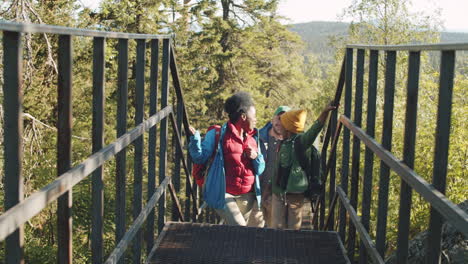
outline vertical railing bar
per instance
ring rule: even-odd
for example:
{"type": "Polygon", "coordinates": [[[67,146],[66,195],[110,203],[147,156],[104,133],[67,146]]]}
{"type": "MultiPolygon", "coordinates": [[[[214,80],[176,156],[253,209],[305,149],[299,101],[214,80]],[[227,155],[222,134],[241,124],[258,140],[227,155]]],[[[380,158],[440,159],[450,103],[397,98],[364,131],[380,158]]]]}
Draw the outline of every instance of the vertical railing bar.
{"type": "Polygon", "coordinates": [[[333,105],[338,105],[341,100],[342,93],[345,82],[346,62],[347,62],[346,58],[346,54],[343,58],[342,64],[340,72],[339,80],[338,81],[337,88],[333,102],[333,105]]]}
{"type": "MultiPolygon", "coordinates": [[[[321,181],[325,187],[327,180],[327,175],[326,171],[327,167],[327,152],[330,142],[332,139],[332,135],[334,135],[334,130],[332,129],[336,124],[336,120],[332,117],[337,115],[332,115],[329,120],[324,142],[322,146],[321,155],[321,169],[323,173],[321,181]]],[[[326,204],[325,197],[326,191],[324,187],[317,202],[317,206],[319,206],[320,211],[318,221],[319,219],[318,227],[313,227],[316,229],[323,229],[324,224],[325,220],[325,210],[326,204]]],[[[314,214],[312,219],[316,220],[315,219],[317,214],[318,213],[314,214]]],[[[340,100],[335,100],[332,102],[335,106],[336,104],[335,102],[340,100]]],[[[337,114],[337,108],[332,112],[337,114]]],[[[340,74],[344,77],[344,71],[340,74]]],[[[341,83],[341,76],[339,81],[341,83]]],[[[340,87],[336,88],[339,89],[340,87]]]]}
{"type": "MultiPolygon", "coordinates": [[[[345,81],[345,102],[344,113],[347,117],[351,116],[352,90],[352,82],[353,60],[353,48],[347,48],[346,51],[345,81]]],[[[350,143],[350,131],[345,127],[344,129],[343,142],[342,163],[340,184],[346,195],[348,191],[348,183],[349,161],[349,155],[350,151],[349,147],[350,143]]],[[[339,223],[339,233],[342,241],[345,241],[346,219],[346,210],[344,206],[340,204],[339,215],[340,220],[339,223]]]]}
{"type": "MultiPolygon", "coordinates": [[[[172,80],[175,90],[178,102],[185,102],[184,99],[183,93],[181,87],[179,77],[176,60],[175,51],[171,45],[170,50],[170,65],[172,80]]],[[[182,121],[184,125],[184,129],[188,141],[190,138],[189,121],[187,112],[186,111],[185,104],[183,107],[183,113],[182,113],[184,117],[182,121]]]]}
{"type": "MultiPolygon", "coordinates": [[[[174,158],[173,185],[176,196],[180,193],[181,183],[181,163],[182,153],[179,148],[175,148],[174,154],[174,158]]],[[[179,131],[181,131],[182,125],[183,102],[177,101],[176,120],[176,125],[179,131]]],[[[178,211],[177,204],[173,202],[172,205],[172,221],[178,221],[178,211]]],[[[175,141],[180,139],[176,139],[176,133],[173,132],[173,147],[176,143],[175,141]]],[[[180,140],[184,140],[181,137],[180,140]]]]}
{"type": "MultiPolygon", "coordinates": [[[[338,106],[341,100],[342,93],[344,85],[345,80],[345,76],[346,56],[344,56],[343,59],[336,91],[335,93],[335,97],[332,104],[338,106]]],[[[329,195],[329,203],[331,203],[334,195],[335,190],[336,178],[336,152],[331,152],[330,157],[334,165],[330,168],[330,172],[329,195]]],[[[329,130],[330,137],[334,135],[336,131],[337,126],[338,108],[336,110],[332,111],[331,116],[329,122],[330,122],[327,134],[329,130]]],[[[334,212],[330,212],[328,217],[332,221],[334,221],[334,212]]],[[[328,176],[328,172],[325,172],[325,177],[328,176]]],[[[323,168],[326,166],[330,166],[327,164],[323,168]]],[[[324,180],[324,185],[326,182],[324,180]]],[[[325,215],[322,216],[325,218],[325,215]]],[[[320,227],[323,229],[323,226],[320,227]]],[[[323,154],[323,148],[322,151],[323,154]]]]}
{"type": "MultiPolygon", "coordinates": [[[[331,204],[335,195],[336,177],[336,155],[338,154],[334,151],[330,153],[329,164],[326,165],[329,166],[330,179],[329,184],[329,203],[331,204]]],[[[345,80],[345,76],[346,56],[344,56],[343,59],[336,91],[335,96],[333,103],[335,105],[339,105],[342,95],[345,80]]],[[[333,135],[336,133],[337,125],[338,113],[338,109],[334,110],[336,111],[332,111],[330,119],[331,124],[330,127],[330,134],[333,135]]],[[[330,211],[328,216],[327,221],[334,222],[335,209],[330,211]]],[[[329,174],[326,172],[326,176],[329,174]]],[[[330,225],[328,225],[331,229],[330,225]]]]}
{"type": "MultiPolygon", "coordinates": [[[[335,122],[331,119],[330,119],[328,124],[328,128],[327,128],[324,142],[322,147],[321,154],[321,168],[322,172],[325,171],[327,163],[327,151],[331,136],[331,132],[332,123],[334,123],[335,122]]],[[[322,229],[324,224],[325,218],[325,212],[326,202],[325,198],[326,190],[327,189],[323,188],[318,200],[320,210],[318,222],[318,229],[322,229]]],[[[322,183],[325,187],[326,186],[326,182],[323,178],[327,177],[326,176],[324,172],[323,174],[322,175],[322,183]]],[[[315,218],[315,213],[314,216],[315,218]]]]}
{"type": "MultiPolygon", "coordinates": [[[[163,39],[163,62],[162,66],[161,103],[161,110],[168,105],[169,81],[169,75],[170,53],[170,39],[163,39]]],[[[167,138],[168,128],[167,123],[168,119],[166,118],[161,121],[160,130],[160,140],[159,173],[159,183],[161,184],[164,180],[166,176],[167,156],[167,138]]],[[[165,196],[166,192],[164,192],[159,200],[158,227],[159,232],[161,232],[164,226],[165,222],[165,213],[166,201],[165,196]]]]}
{"type": "MultiPolygon", "coordinates": [[[[172,129],[173,129],[175,135],[175,139],[176,139],[174,143],[176,148],[178,148],[181,153],[184,146],[182,144],[181,136],[178,129],[176,120],[173,113],[171,113],[170,117],[172,129]]],[[[188,166],[185,159],[181,159],[182,163],[182,166],[187,177],[188,176],[190,176],[190,172],[188,168],[188,166]]],[[[188,177],[188,181],[191,182],[191,178],[189,177],[188,177]]]]}
{"type": "MultiPolygon", "coordinates": [[[[191,217],[191,194],[194,190],[192,189],[191,191],[191,184],[189,181],[185,181],[185,204],[184,215],[184,219],[190,219],[191,217]]],[[[187,160],[187,165],[190,166],[191,164],[191,159],[189,158],[185,160],[187,160]]],[[[189,168],[191,171],[190,167],[189,168]]]]}
{"type": "MultiPolygon", "coordinates": [[[[363,49],[357,49],[356,74],[355,92],[354,109],[354,123],[360,128],[362,124],[362,115],[363,93],[364,72],[365,50],[363,49]]],[[[359,175],[360,165],[360,146],[361,144],[359,139],[357,136],[353,136],[352,162],[351,177],[350,203],[353,208],[357,211],[359,175]]],[[[348,248],[347,247],[349,259],[354,261],[354,256],[356,241],[356,228],[352,223],[349,227],[348,248]]]]}
{"type": "MultiPolygon", "coordinates": [[[[329,160],[329,164],[327,164],[328,170],[327,175],[330,174],[329,187],[329,204],[331,204],[333,200],[334,194],[335,196],[336,178],[336,159],[337,155],[336,151],[334,151],[330,153],[329,160]]],[[[335,134],[337,130],[337,121],[338,111],[333,111],[331,115],[330,122],[332,122],[331,129],[331,133],[335,134]]],[[[328,213],[328,217],[329,221],[333,223],[334,221],[334,217],[335,211],[333,210],[329,210],[328,213]]],[[[336,140],[338,139],[333,139],[336,140]]]]}
{"type": "MultiPolygon", "coordinates": [[[[174,144],[179,150],[179,152],[182,152],[183,148],[182,142],[181,140],[181,136],[179,132],[179,128],[177,127],[177,123],[173,113],[171,113],[170,118],[173,131],[175,140],[174,144]]],[[[188,164],[185,159],[181,158],[183,168],[189,185],[191,185],[190,170],[188,164]]],[[[196,200],[195,193],[190,193],[192,197],[190,197],[194,200],[196,200]]],[[[176,215],[179,212],[175,212],[176,215]]],[[[175,209],[179,210],[178,208],[175,209]]]]}
{"type": "MultiPolygon", "coordinates": [[[[146,61],[145,55],[146,51],[146,40],[142,39],[137,39],[136,70],[135,113],[135,127],[143,122],[144,114],[145,65],[146,61]]],[[[143,162],[143,150],[144,140],[143,136],[139,136],[134,142],[135,153],[134,156],[134,172],[133,195],[133,220],[136,220],[141,212],[142,208],[143,162]]],[[[133,254],[132,255],[134,263],[141,263],[141,252],[142,234],[140,229],[136,235],[133,242],[132,247],[133,254]]]]}
{"type": "MultiPolygon", "coordinates": [[[[336,158],[336,150],[339,137],[341,131],[342,125],[340,122],[337,129],[334,133],[333,139],[332,146],[330,150],[330,156],[324,170],[324,175],[322,179],[323,183],[327,181],[328,172],[329,174],[331,167],[335,165],[335,163],[333,163],[337,160],[332,160],[336,158]]],[[[329,215],[327,219],[330,220],[334,213],[330,205],[329,215]]],[[[329,226],[329,224],[325,223],[323,223],[325,224],[319,228],[324,231],[324,225],[329,226]]],[[[316,220],[315,219],[315,215],[313,215],[312,220],[316,220]]],[[[315,207],[319,205],[317,200],[315,207]]],[[[333,185],[334,187],[335,183],[333,180],[333,185]]],[[[330,203],[332,202],[331,200],[330,203]]]]}
{"type": "MultiPolygon", "coordinates": [[[[339,137],[341,131],[342,125],[343,124],[339,123],[338,127],[334,134],[333,139],[332,145],[330,151],[330,156],[328,160],[328,162],[325,162],[326,166],[324,166],[324,171],[322,179],[322,182],[326,182],[328,174],[331,168],[334,164],[332,158],[336,157],[336,150],[339,137]]],[[[312,210],[313,211],[317,208],[319,207],[319,200],[318,200],[314,203],[316,204],[311,204],[312,210]]],[[[316,214],[313,214],[312,218],[312,222],[313,224],[316,219],[316,214]]],[[[318,228],[323,230],[323,226],[322,226],[318,228]]],[[[313,228],[317,229],[317,226],[313,228]]],[[[330,217],[331,216],[327,217],[330,218],[330,217]]]]}
{"type": "MultiPolygon", "coordinates": [[[[70,35],[59,35],[58,58],[58,96],[57,143],[57,175],[59,176],[67,171],[71,168],[71,146],[72,124],[72,39],[70,35]]],[[[58,263],[72,263],[72,208],[72,189],[58,198],[57,218],[58,236],[58,250],[57,259],[58,263]]]]}
{"type": "MultiPolygon", "coordinates": [[[[319,202],[319,208],[320,210],[318,222],[318,229],[322,229],[324,224],[325,218],[326,201],[325,197],[326,193],[326,189],[324,187],[321,194],[320,193],[319,202]]],[[[324,171],[326,167],[327,156],[327,152],[322,149],[321,158],[321,167],[322,171],[324,171]]],[[[328,145],[330,140],[330,137],[326,137],[324,144],[328,145]]],[[[332,129],[331,128],[332,124],[329,124],[327,131],[332,129]]],[[[326,182],[322,180],[322,184],[326,187],[326,182]]],[[[322,178],[325,176],[324,174],[322,178]]]]}
{"type": "Polygon", "coordinates": [[[315,202],[311,202],[311,213],[312,211],[311,225],[313,230],[319,230],[318,221],[318,216],[319,212],[318,211],[321,200],[320,197],[315,202]]]}
{"type": "Polygon", "coordinates": [[[168,187],[173,204],[175,204],[175,212],[173,212],[176,216],[174,221],[180,221],[184,222],[184,218],[183,216],[182,209],[179,202],[175,188],[175,186],[170,182],[169,181],[168,187]]]}
{"type": "Polygon", "coordinates": [[[325,214],[326,210],[325,205],[326,207],[325,190],[326,192],[325,187],[323,191],[322,189],[322,195],[320,195],[319,200],[320,205],[319,206],[319,216],[318,221],[319,221],[316,227],[314,228],[317,230],[322,230],[325,222],[325,214]]]}
{"type": "MultiPolygon", "coordinates": [[[[204,204],[201,204],[202,198],[201,188],[199,189],[197,185],[195,180],[191,182],[191,194],[192,192],[191,197],[194,197],[192,203],[192,216],[191,218],[193,222],[200,222],[200,219],[198,219],[198,214],[199,208],[204,204]],[[198,199],[194,199],[197,197],[199,197],[198,199]]],[[[189,170],[192,171],[192,164],[193,164],[189,154],[187,152],[189,170]]]]}
{"type": "MultiPolygon", "coordinates": [[[[334,135],[331,149],[330,150],[330,154],[325,171],[325,175],[329,173],[333,166],[333,162],[334,162],[333,158],[333,154],[336,154],[337,145],[339,140],[340,133],[342,129],[342,124],[343,123],[339,122],[338,123],[337,129],[334,131],[334,135]]],[[[328,176],[325,176],[325,177],[325,181],[327,179],[326,177],[328,176]]]]}
{"type": "MultiPolygon", "coordinates": [[[[174,183],[176,182],[176,179],[175,179],[177,172],[176,173],[177,166],[176,162],[178,149],[173,147],[176,145],[176,137],[174,129],[171,132],[171,137],[170,141],[172,147],[170,151],[170,155],[172,156],[173,161],[171,165],[172,165],[172,169],[170,169],[171,173],[172,173],[171,178],[171,185],[173,190],[175,191],[174,183]]],[[[171,221],[176,222],[174,221],[178,221],[178,214],[177,210],[178,210],[177,206],[173,201],[171,204],[171,221]]],[[[178,99],[173,96],[171,97],[171,101],[170,105],[175,106],[173,109],[173,115],[177,115],[177,108],[178,110],[177,100],[178,99]]],[[[173,127],[178,125],[174,123],[175,124],[171,126],[173,127]]],[[[171,192],[171,200],[173,194],[171,192]]],[[[179,173],[180,171],[180,165],[179,167],[179,173]]]]}
{"type": "MultiPolygon", "coordinates": [[[[22,201],[24,197],[23,188],[22,163],[23,156],[22,152],[23,148],[22,136],[23,138],[23,129],[22,106],[23,102],[22,79],[22,45],[21,34],[16,32],[3,31],[3,67],[4,81],[3,85],[4,135],[4,201],[5,211],[14,206],[22,201]]],[[[23,249],[24,243],[24,230],[22,226],[5,238],[5,263],[24,263],[23,249]]]]}
{"type": "MultiPolygon", "coordinates": [[[[174,132],[175,136],[175,146],[180,150],[178,151],[182,152],[183,146],[181,141],[181,137],[177,126],[177,122],[176,121],[173,113],[171,113],[170,117],[172,128],[174,132]]],[[[185,175],[187,176],[187,180],[191,185],[190,171],[185,159],[181,159],[182,163],[182,167],[184,168],[185,175]]],[[[194,193],[191,193],[193,201],[194,200],[196,200],[196,197],[194,195],[194,193]]]]}
{"type": "MultiPolygon", "coordinates": [[[[384,108],[382,134],[382,145],[386,150],[391,151],[392,147],[393,119],[395,85],[396,63],[396,51],[386,51],[385,87],[384,90],[384,108]]],[[[388,206],[389,182],[390,169],[382,160],[380,163],[379,186],[378,201],[377,224],[376,229],[376,248],[380,255],[384,258],[386,247],[386,239],[387,217],[388,206]]]]}
{"type": "MultiPolygon", "coordinates": [[[[159,48],[159,39],[155,39],[151,41],[151,54],[150,87],[150,107],[149,111],[151,117],[157,112],[158,77],[159,48]]],[[[149,129],[148,145],[148,194],[148,201],[150,200],[156,189],[156,154],[157,132],[157,125],[156,125],[149,129]]],[[[149,255],[154,245],[155,225],[155,209],[153,209],[148,216],[146,230],[146,240],[147,254],[149,255]]]]}
{"type": "MultiPolygon", "coordinates": [[[[186,111],[184,98],[180,83],[179,77],[176,60],[175,52],[173,48],[170,48],[170,65],[172,80],[173,85],[176,93],[177,101],[182,104],[182,113],[181,111],[182,118],[182,122],[184,127],[185,135],[189,142],[191,134],[189,128],[189,122],[188,115],[186,111]]],[[[186,198],[187,196],[185,214],[188,220],[190,212],[189,208],[192,204],[192,221],[196,221],[198,210],[198,204],[196,199],[192,203],[188,197],[196,197],[197,189],[195,182],[191,185],[188,184],[189,180],[186,180],[186,198]],[[195,195],[191,195],[192,191],[195,195]]],[[[190,171],[191,169],[191,161],[187,151],[187,158],[190,171]]],[[[179,131],[183,131],[180,128],[179,131]]]]}
{"type": "MultiPolygon", "coordinates": [[[[118,95],[117,110],[117,137],[119,137],[126,133],[127,129],[127,119],[128,97],[128,39],[119,39],[118,44],[118,87],[117,91],[118,95]]],[[[116,245],[122,239],[125,233],[126,227],[125,221],[126,215],[126,147],[116,155],[116,205],[115,209],[116,225],[116,245]]],[[[120,264],[124,263],[124,256],[119,261],[120,264]]]]}
{"type": "MultiPolygon", "coordinates": [[[[453,86],[454,78],[455,56],[455,51],[442,51],[441,58],[439,89],[439,96],[437,120],[436,137],[434,157],[433,180],[432,185],[442,193],[445,194],[448,159],[451,119],[451,113],[453,86]]],[[[428,246],[426,259],[426,263],[440,263],[441,258],[440,254],[441,248],[441,233],[443,221],[443,216],[432,207],[431,208],[429,228],[428,246]]]]}
{"type": "MultiPolygon", "coordinates": [[[[327,164],[329,167],[330,174],[329,195],[330,204],[335,196],[336,176],[336,159],[337,155],[336,151],[332,151],[330,157],[331,163],[327,164]]],[[[343,59],[342,66],[341,65],[340,75],[335,96],[333,103],[334,105],[338,106],[341,99],[343,89],[345,81],[346,66],[347,60],[346,61],[346,54],[343,59]]],[[[331,124],[330,126],[331,134],[336,134],[338,115],[338,109],[334,111],[333,110],[330,119],[331,124]]],[[[334,218],[335,210],[331,210],[329,213],[328,220],[333,223],[335,221],[334,218]]],[[[334,227],[330,226],[331,230],[334,227]]],[[[328,175],[328,172],[325,174],[328,175]]]]}
{"type": "MultiPolygon", "coordinates": [[[[95,153],[102,149],[104,142],[104,109],[105,99],[104,95],[105,61],[105,39],[101,37],[95,37],[93,40],[93,100],[92,147],[92,152],[95,153]]],[[[93,172],[92,179],[92,226],[91,239],[92,261],[95,264],[100,264],[103,260],[103,224],[104,208],[103,167],[100,167],[93,172]]]]}
{"type": "MultiPolygon", "coordinates": [[[[378,57],[379,55],[378,50],[370,50],[369,71],[367,110],[366,133],[373,138],[375,136],[376,104],[377,91],[378,71],[378,57]]],[[[362,201],[362,216],[361,220],[363,225],[367,232],[369,232],[370,211],[372,194],[373,170],[373,153],[370,149],[366,147],[365,156],[365,162],[363,186],[362,201]]],[[[359,263],[367,263],[368,258],[365,245],[361,240],[360,246],[359,263]]]]}
{"type": "MultiPolygon", "coordinates": [[[[409,53],[408,79],[407,84],[407,97],[406,106],[405,129],[403,156],[403,161],[409,168],[414,169],[414,164],[416,135],[418,96],[419,81],[420,59],[420,51],[415,52],[413,51],[409,53]]],[[[412,189],[403,179],[401,182],[400,201],[397,244],[397,262],[402,264],[407,263],[409,238],[410,218],[412,198],[412,189]]]]}
{"type": "Polygon", "coordinates": [[[333,214],[330,212],[334,212],[336,205],[336,204],[338,197],[338,193],[337,195],[336,191],[331,199],[329,209],[329,213],[324,225],[323,229],[324,231],[329,230],[333,230],[333,223],[332,218],[333,214]]]}
{"type": "MultiPolygon", "coordinates": [[[[180,161],[182,157],[183,153],[178,150],[177,148],[176,153],[176,176],[174,186],[178,194],[180,191],[181,185],[180,187],[181,182],[180,173],[180,161]]],[[[183,113],[184,106],[184,102],[178,102],[177,107],[177,115],[176,117],[178,130],[182,133],[183,113]]],[[[181,134],[181,139],[183,142],[183,138],[181,134]]]]}

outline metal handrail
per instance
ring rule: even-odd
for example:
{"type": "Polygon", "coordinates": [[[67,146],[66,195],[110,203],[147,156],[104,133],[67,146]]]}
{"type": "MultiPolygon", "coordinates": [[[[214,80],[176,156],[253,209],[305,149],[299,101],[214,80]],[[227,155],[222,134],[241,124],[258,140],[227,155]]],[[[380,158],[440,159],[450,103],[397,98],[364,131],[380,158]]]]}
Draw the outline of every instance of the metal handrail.
{"type": "Polygon", "coordinates": [[[104,264],[118,263],[119,260],[125,252],[125,251],[133,239],[156,204],[164,193],[166,189],[170,184],[171,180],[171,176],[167,176],[163,182],[162,182],[144,208],[140,213],[136,220],[132,224],[128,230],[118,244],[114,249],[104,264]]]}
{"type": "Polygon", "coordinates": [[[446,221],[453,225],[458,230],[468,237],[468,214],[463,211],[443,194],[426,181],[413,170],[386,150],[378,143],[357,126],[348,118],[343,115],[340,118],[339,122],[345,125],[349,129],[370,149],[395,172],[414,189],[442,215],[445,217],[446,221]]]}
{"type": "Polygon", "coordinates": [[[371,237],[362,224],[358,216],[356,211],[351,204],[347,196],[344,192],[341,187],[337,186],[336,192],[342,203],[350,216],[351,221],[353,222],[357,229],[366,247],[370,253],[370,255],[374,263],[384,264],[385,263],[382,258],[378,253],[374,243],[372,241],[371,237]]]}
{"type": "MultiPolygon", "coordinates": [[[[374,153],[414,189],[442,215],[445,217],[446,221],[453,225],[454,227],[466,236],[468,236],[468,215],[456,205],[451,202],[447,197],[436,189],[415,172],[395,157],[387,150],[386,150],[372,138],[345,116],[343,114],[338,121],[339,127],[343,124],[355,135],[374,153]]],[[[356,227],[370,255],[375,263],[383,263],[382,258],[376,250],[374,242],[370,238],[369,234],[363,226],[360,217],[357,216],[356,209],[351,205],[347,196],[341,187],[337,186],[336,193],[330,206],[329,217],[331,211],[334,210],[337,196],[350,216],[350,218],[356,227]]],[[[325,231],[330,224],[328,217],[324,229],[325,231]]],[[[339,136],[340,130],[336,130],[335,141],[339,136]]],[[[332,148],[331,153],[335,152],[337,148],[332,148]]],[[[329,171],[329,164],[326,171],[329,171]]]]}
{"type": "Polygon", "coordinates": [[[144,133],[163,119],[168,117],[172,112],[172,106],[168,106],[162,110],[111,143],[98,152],[92,155],[87,159],[65,173],[49,184],[33,194],[15,206],[6,211],[4,214],[0,215],[0,241],[2,241],[19,227],[44,209],[47,205],[56,200],[64,193],[71,190],[74,186],[91,174],[95,170],[101,166],[107,161],[114,157],[120,151],[128,146],[144,133]]]}
{"type": "Polygon", "coordinates": [[[67,35],[93,37],[117,38],[126,39],[169,39],[174,36],[171,34],[165,34],[161,35],[151,34],[127,33],[107,31],[92,30],[68,27],[50,25],[44,24],[40,24],[22,23],[0,20],[0,30],[4,31],[8,31],[26,33],[45,33],[67,35]]]}
{"type": "MultiPolygon", "coordinates": [[[[406,263],[408,254],[411,194],[413,189],[431,205],[431,216],[429,226],[428,259],[429,263],[436,263],[440,255],[441,231],[444,221],[453,226],[461,233],[468,237],[468,215],[444,195],[445,188],[450,127],[450,121],[455,61],[455,51],[468,50],[468,43],[441,43],[443,44],[401,45],[380,46],[376,45],[347,45],[345,59],[346,65],[340,74],[338,90],[345,86],[345,112],[340,118],[332,117],[331,122],[336,122],[336,127],[344,126],[341,186],[335,187],[335,193],[330,192],[330,205],[326,221],[322,229],[333,229],[333,217],[337,200],[341,201],[339,228],[340,238],[345,239],[347,219],[351,219],[353,225],[349,224],[348,253],[350,258],[354,258],[356,231],[358,231],[361,242],[359,257],[359,263],[366,263],[369,255],[375,263],[381,263],[385,255],[386,225],[388,198],[389,170],[394,171],[402,179],[401,184],[399,223],[397,257],[399,263],[406,263]],[[433,178],[431,185],[414,171],[414,162],[418,91],[419,83],[420,51],[434,51],[440,51],[441,58],[435,151],[433,178]],[[403,162],[396,158],[391,152],[395,82],[396,51],[409,51],[404,154],[403,162]],[[385,51],[386,58],[385,75],[385,94],[382,145],[374,139],[375,127],[377,81],[379,50],[385,51]],[[373,165],[373,154],[380,159],[380,181],[376,244],[369,236],[369,217],[373,165]],[[361,128],[365,50],[370,50],[367,121],[366,132],[361,128]],[[359,147],[362,142],[366,146],[362,206],[362,217],[357,216],[358,207],[357,200],[360,175],[360,152],[359,147]],[[352,171],[349,171],[350,159],[351,132],[353,136],[352,171]],[[353,92],[353,69],[356,69],[355,96],[353,92]],[[356,68],[353,64],[353,49],[357,49],[356,68]],[[348,182],[351,181],[350,200],[348,196],[348,182]],[[353,121],[351,121],[351,105],[354,105],[353,121]],[[345,76],[344,85],[342,78],[343,72],[345,76]]],[[[331,157],[336,155],[336,148],[331,149],[328,162],[322,161],[326,166],[324,178],[326,182],[329,171],[337,166],[331,157]]],[[[340,135],[339,127],[333,139],[335,143],[340,135]]],[[[320,213],[320,217],[325,218],[324,214],[320,213]]],[[[335,183],[330,180],[330,186],[335,183]]]]}
{"type": "MultiPolygon", "coordinates": [[[[161,229],[165,222],[165,198],[163,194],[168,187],[177,211],[173,216],[177,219],[183,220],[182,211],[177,195],[177,186],[172,184],[171,179],[180,181],[180,173],[176,171],[174,176],[166,175],[168,138],[168,118],[172,125],[177,145],[175,163],[181,160],[187,181],[191,188],[190,168],[182,146],[179,119],[183,122],[185,132],[189,131],[189,123],[177,70],[173,48],[171,44],[173,35],[136,34],[101,31],[55,26],[0,21],[0,29],[3,33],[3,41],[5,68],[4,96],[5,144],[5,175],[6,212],[0,215],[0,241],[6,240],[6,263],[19,263],[24,259],[23,246],[23,224],[43,210],[49,204],[57,200],[59,224],[58,261],[62,263],[72,263],[72,227],[70,206],[73,187],[87,177],[92,174],[92,192],[91,247],[93,263],[102,263],[103,253],[103,180],[102,165],[115,156],[116,160],[116,241],[118,245],[112,256],[113,261],[121,256],[130,242],[134,237],[133,256],[134,260],[139,259],[141,252],[141,232],[137,232],[146,219],[147,223],[147,245],[150,250],[153,246],[155,205],[159,201],[159,211],[158,224],[161,229]],[[48,185],[24,199],[22,192],[22,107],[22,84],[21,80],[22,40],[22,33],[50,33],[59,35],[58,60],[58,103],[58,155],[57,159],[58,177],[48,185]],[[71,103],[73,56],[72,36],[93,37],[93,154],[77,166],[71,168],[71,149],[72,103],[71,103]],[[118,38],[118,61],[117,140],[103,148],[104,122],[105,38],[118,38]],[[131,131],[127,131],[128,80],[128,39],[137,41],[136,58],[136,97],[135,126],[131,131]],[[161,123],[160,146],[159,173],[159,188],[155,190],[157,176],[154,170],[150,169],[148,175],[148,203],[142,209],[143,143],[142,136],[144,132],[149,130],[149,143],[148,166],[155,168],[156,123],[161,123]],[[125,223],[125,208],[126,148],[131,144],[135,144],[133,218],[130,230],[125,223]],[[146,54],[146,39],[151,42],[150,118],[143,121],[146,54]],[[178,104],[183,110],[177,110],[177,122],[174,117],[174,109],[168,102],[170,76],[171,76],[178,104]],[[158,78],[159,52],[159,42],[162,42],[162,77],[158,78]],[[161,80],[161,93],[160,105],[162,109],[158,112],[157,96],[159,78],[161,80]]],[[[186,203],[190,204],[193,198],[193,216],[196,217],[197,207],[196,193],[190,188],[186,189],[192,194],[187,196],[186,203]]]]}
{"type": "Polygon", "coordinates": [[[468,50],[468,43],[438,43],[436,44],[420,44],[398,45],[377,45],[355,44],[350,44],[346,45],[347,48],[358,49],[380,50],[385,51],[432,51],[455,50],[468,50]]]}

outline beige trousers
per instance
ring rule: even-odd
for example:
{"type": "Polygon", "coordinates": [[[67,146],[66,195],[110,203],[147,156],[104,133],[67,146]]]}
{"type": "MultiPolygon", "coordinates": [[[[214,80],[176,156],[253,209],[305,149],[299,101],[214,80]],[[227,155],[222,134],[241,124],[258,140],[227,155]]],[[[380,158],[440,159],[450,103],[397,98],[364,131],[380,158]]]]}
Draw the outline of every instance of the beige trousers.
{"type": "MultiPolygon", "coordinates": [[[[258,204],[255,200],[253,207],[253,208],[248,221],[247,224],[247,226],[256,227],[263,227],[265,226],[265,222],[263,213],[261,209],[259,209],[258,204]]],[[[263,203],[262,205],[262,210],[263,208],[263,203]]]]}
{"type": "Polygon", "coordinates": [[[285,195],[280,195],[272,194],[272,228],[283,229],[291,229],[298,230],[301,228],[302,220],[302,208],[304,204],[304,197],[303,193],[297,194],[290,193],[285,195]]]}
{"type": "Polygon", "coordinates": [[[258,207],[257,203],[255,203],[248,222],[248,226],[261,227],[266,227],[264,226],[271,228],[272,226],[272,195],[271,190],[265,189],[263,193],[262,191],[261,211],[258,207]]]}
{"type": "Polygon", "coordinates": [[[223,209],[216,209],[216,211],[224,220],[226,225],[234,225],[247,226],[248,221],[250,226],[256,226],[257,223],[253,223],[249,222],[249,218],[255,203],[256,205],[257,203],[254,192],[250,192],[245,194],[239,195],[234,195],[226,193],[225,197],[226,203],[226,207],[223,209]]]}
{"type": "Polygon", "coordinates": [[[261,210],[259,210],[257,205],[255,205],[250,218],[254,221],[251,226],[263,227],[267,227],[271,228],[272,226],[272,219],[271,215],[272,209],[272,199],[271,195],[269,196],[263,196],[262,194],[261,210]]]}

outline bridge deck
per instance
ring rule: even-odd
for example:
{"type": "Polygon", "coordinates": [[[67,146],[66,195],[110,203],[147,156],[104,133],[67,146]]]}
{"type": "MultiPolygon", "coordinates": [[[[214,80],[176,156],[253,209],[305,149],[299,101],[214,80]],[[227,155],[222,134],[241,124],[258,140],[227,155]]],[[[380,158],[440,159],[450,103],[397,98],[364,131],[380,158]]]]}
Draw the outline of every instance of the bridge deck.
{"type": "Polygon", "coordinates": [[[340,239],[336,232],[278,230],[266,228],[258,228],[192,223],[180,223],[168,222],[157,241],[157,248],[152,253],[152,257],[149,263],[221,263],[225,264],[238,263],[335,263],[349,263],[340,239]]]}

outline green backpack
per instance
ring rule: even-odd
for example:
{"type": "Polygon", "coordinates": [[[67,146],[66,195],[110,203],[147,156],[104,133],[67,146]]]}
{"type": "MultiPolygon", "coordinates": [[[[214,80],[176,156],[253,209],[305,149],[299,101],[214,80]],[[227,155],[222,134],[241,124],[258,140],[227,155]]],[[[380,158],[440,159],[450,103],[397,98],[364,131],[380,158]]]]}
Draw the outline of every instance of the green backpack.
{"type": "Polygon", "coordinates": [[[322,176],[321,159],[319,151],[313,145],[304,152],[303,147],[300,143],[300,140],[294,140],[294,146],[295,154],[300,166],[305,174],[308,181],[308,187],[304,194],[308,199],[313,200],[320,195],[323,189],[323,185],[321,182],[322,176]]]}
{"type": "MultiPolygon", "coordinates": [[[[322,174],[320,153],[313,145],[304,152],[303,147],[300,143],[300,141],[297,136],[294,140],[293,145],[294,153],[308,184],[306,190],[304,191],[304,195],[311,200],[315,200],[318,195],[320,195],[323,189],[323,185],[321,184],[322,174]]],[[[281,189],[286,190],[288,185],[289,178],[291,171],[292,167],[291,166],[284,168],[280,166],[278,169],[278,173],[277,184],[281,189]]]]}

